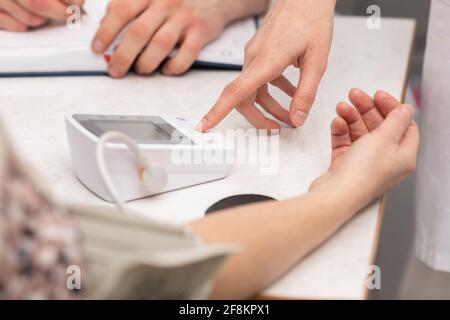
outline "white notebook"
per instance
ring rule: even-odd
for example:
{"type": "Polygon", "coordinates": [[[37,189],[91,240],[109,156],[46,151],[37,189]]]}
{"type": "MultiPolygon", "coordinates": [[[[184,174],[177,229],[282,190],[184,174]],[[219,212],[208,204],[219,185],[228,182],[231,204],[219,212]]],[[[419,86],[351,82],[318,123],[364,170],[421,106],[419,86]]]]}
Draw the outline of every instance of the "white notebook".
{"type": "MultiPolygon", "coordinates": [[[[103,56],[95,54],[91,51],[91,41],[103,16],[109,0],[87,0],[84,8],[87,13],[83,17],[80,27],[70,29],[65,25],[57,24],[49,25],[44,28],[23,33],[0,31],[0,76],[61,75],[94,74],[107,74],[107,62],[103,56]]],[[[257,29],[256,19],[250,18],[235,23],[229,26],[219,39],[205,47],[195,64],[203,66],[235,69],[239,69],[243,66],[245,44],[253,36],[257,29]]]]}

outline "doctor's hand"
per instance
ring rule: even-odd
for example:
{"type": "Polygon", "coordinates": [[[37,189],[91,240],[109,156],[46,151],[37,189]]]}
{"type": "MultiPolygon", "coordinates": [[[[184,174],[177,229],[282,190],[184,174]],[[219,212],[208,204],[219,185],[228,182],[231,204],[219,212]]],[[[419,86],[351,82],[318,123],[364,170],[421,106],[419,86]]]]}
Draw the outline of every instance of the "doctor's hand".
{"type": "Polygon", "coordinates": [[[167,75],[180,75],[187,71],[194,62],[205,45],[219,36],[226,25],[239,17],[263,13],[267,4],[267,0],[250,0],[246,1],[226,0],[116,0],[112,0],[92,44],[93,51],[100,54],[105,52],[124,27],[130,26],[123,39],[112,56],[109,65],[109,75],[114,78],[122,78],[133,66],[136,72],[143,75],[148,75],[154,72],[175,48],[179,46],[178,52],[163,65],[162,72],[167,75]]]}
{"type": "Polygon", "coordinates": [[[84,4],[84,0],[0,0],[0,29],[11,31],[23,32],[31,29],[40,27],[47,23],[50,19],[56,21],[65,22],[68,16],[67,9],[69,5],[77,5],[81,6],[84,4]]]}
{"type": "Polygon", "coordinates": [[[353,106],[346,103],[340,103],[337,107],[338,116],[331,125],[332,145],[332,156],[330,168],[328,172],[314,181],[310,189],[320,188],[321,186],[330,184],[335,187],[330,189],[343,190],[349,195],[342,201],[351,201],[359,209],[397,184],[415,170],[419,143],[419,130],[413,119],[413,106],[402,104],[386,92],[380,91],[373,98],[360,90],[354,89],[348,94],[353,106]]]}
{"type": "Polygon", "coordinates": [[[256,128],[265,129],[279,129],[279,123],[266,117],[258,108],[255,103],[259,105],[268,113],[278,120],[294,127],[303,125],[314,102],[320,81],[326,69],[332,38],[335,0],[278,0],[265,19],[263,24],[257,33],[249,42],[246,47],[244,68],[242,74],[232,82],[226,86],[218,100],[197,126],[197,130],[205,131],[214,127],[235,108],[256,128]],[[285,110],[269,93],[268,88],[269,84],[279,88],[292,98],[290,111],[285,110]],[[298,86],[294,86],[282,75],[285,69],[292,65],[301,70],[298,86]]]}

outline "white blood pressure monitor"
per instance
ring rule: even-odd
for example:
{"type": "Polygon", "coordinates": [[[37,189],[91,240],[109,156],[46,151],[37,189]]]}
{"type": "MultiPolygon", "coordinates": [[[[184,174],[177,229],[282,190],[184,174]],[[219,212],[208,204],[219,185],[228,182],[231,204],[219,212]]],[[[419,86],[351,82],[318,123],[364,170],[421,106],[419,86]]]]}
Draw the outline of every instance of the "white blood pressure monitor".
{"type": "Polygon", "coordinates": [[[231,161],[225,161],[234,155],[234,149],[233,144],[228,143],[222,134],[213,133],[200,134],[194,130],[195,122],[182,117],[138,116],[99,115],[85,114],[73,114],[66,117],[67,135],[75,172],[80,181],[90,190],[103,199],[109,201],[115,201],[114,197],[109,190],[99,169],[98,154],[98,145],[103,135],[109,132],[119,132],[131,138],[138,147],[140,153],[150,164],[150,173],[154,167],[157,172],[144,182],[142,176],[142,165],[126,144],[118,141],[112,141],[105,144],[104,155],[105,166],[108,171],[117,193],[124,202],[223,178],[229,174],[232,168],[231,161]]]}

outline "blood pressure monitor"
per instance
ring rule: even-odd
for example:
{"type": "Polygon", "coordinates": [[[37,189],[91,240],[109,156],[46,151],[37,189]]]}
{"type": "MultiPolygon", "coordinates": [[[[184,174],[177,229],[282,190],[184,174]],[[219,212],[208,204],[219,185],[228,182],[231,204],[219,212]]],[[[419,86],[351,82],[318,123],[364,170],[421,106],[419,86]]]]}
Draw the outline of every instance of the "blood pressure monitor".
{"type": "Polygon", "coordinates": [[[115,200],[107,186],[101,173],[98,152],[102,138],[109,133],[115,133],[129,137],[137,147],[134,151],[139,153],[141,161],[130,150],[130,146],[114,138],[106,142],[104,148],[104,165],[107,169],[117,192],[124,202],[227,177],[232,169],[232,161],[234,154],[234,145],[221,134],[213,132],[202,134],[194,130],[196,122],[182,117],[74,114],[66,116],[66,126],[69,145],[75,173],[81,182],[90,190],[98,196],[107,201],[115,200]],[[153,173],[148,180],[143,179],[143,161],[149,163],[149,171],[153,173]]]}

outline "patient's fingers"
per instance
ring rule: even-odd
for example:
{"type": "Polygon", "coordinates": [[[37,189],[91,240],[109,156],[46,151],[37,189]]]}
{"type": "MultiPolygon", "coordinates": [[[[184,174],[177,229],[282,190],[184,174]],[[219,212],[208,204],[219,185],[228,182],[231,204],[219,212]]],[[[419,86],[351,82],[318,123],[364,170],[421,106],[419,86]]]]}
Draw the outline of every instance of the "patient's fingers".
{"type": "Polygon", "coordinates": [[[415,169],[416,164],[416,160],[420,142],[420,136],[418,127],[414,121],[410,125],[403,137],[400,144],[400,151],[405,158],[413,159],[414,161],[412,165],[412,169],[415,169]]]}
{"type": "Polygon", "coordinates": [[[375,94],[374,101],[375,105],[383,117],[388,117],[387,116],[390,112],[401,104],[398,100],[388,93],[383,91],[379,91],[375,94]]]}
{"type": "Polygon", "coordinates": [[[413,108],[411,105],[400,105],[399,107],[394,109],[383,122],[376,131],[378,135],[379,134],[384,136],[396,144],[400,145],[405,135],[412,124],[413,108]]]}
{"type": "Polygon", "coordinates": [[[348,150],[352,146],[352,141],[350,135],[350,129],[348,125],[347,121],[340,117],[336,117],[333,121],[331,125],[332,147],[332,154],[331,169],[335,168],[339,164],[336,160],[348,150]]]}
{"type": "Polygon", "coordinates": [[[349,96],[350,100],[362,116],[363,119],[369,131],[371,131],[375,129],[382,123],[384,118],[375,106],[373,99],[368,95],[362,91],[358,89],[351,89],[349,96]]]}
{"type": "Polygon", "coordinates": [[[21,23],[7,14],[3,12],[0,12],[0,29],[2,29],[10,31],[23,32],[27,30],[27,26],[21,23]]]}
{"type": "Polygon", "coordinates": [[[346,103],[342,102],[337,105],[336,110],[337,114],[344,119],[347,123],[350,129],[350,136],[353,142],[358,139],[364,135],[368,133],[368,129],[360,113],[354,108],[346,103]]]}

